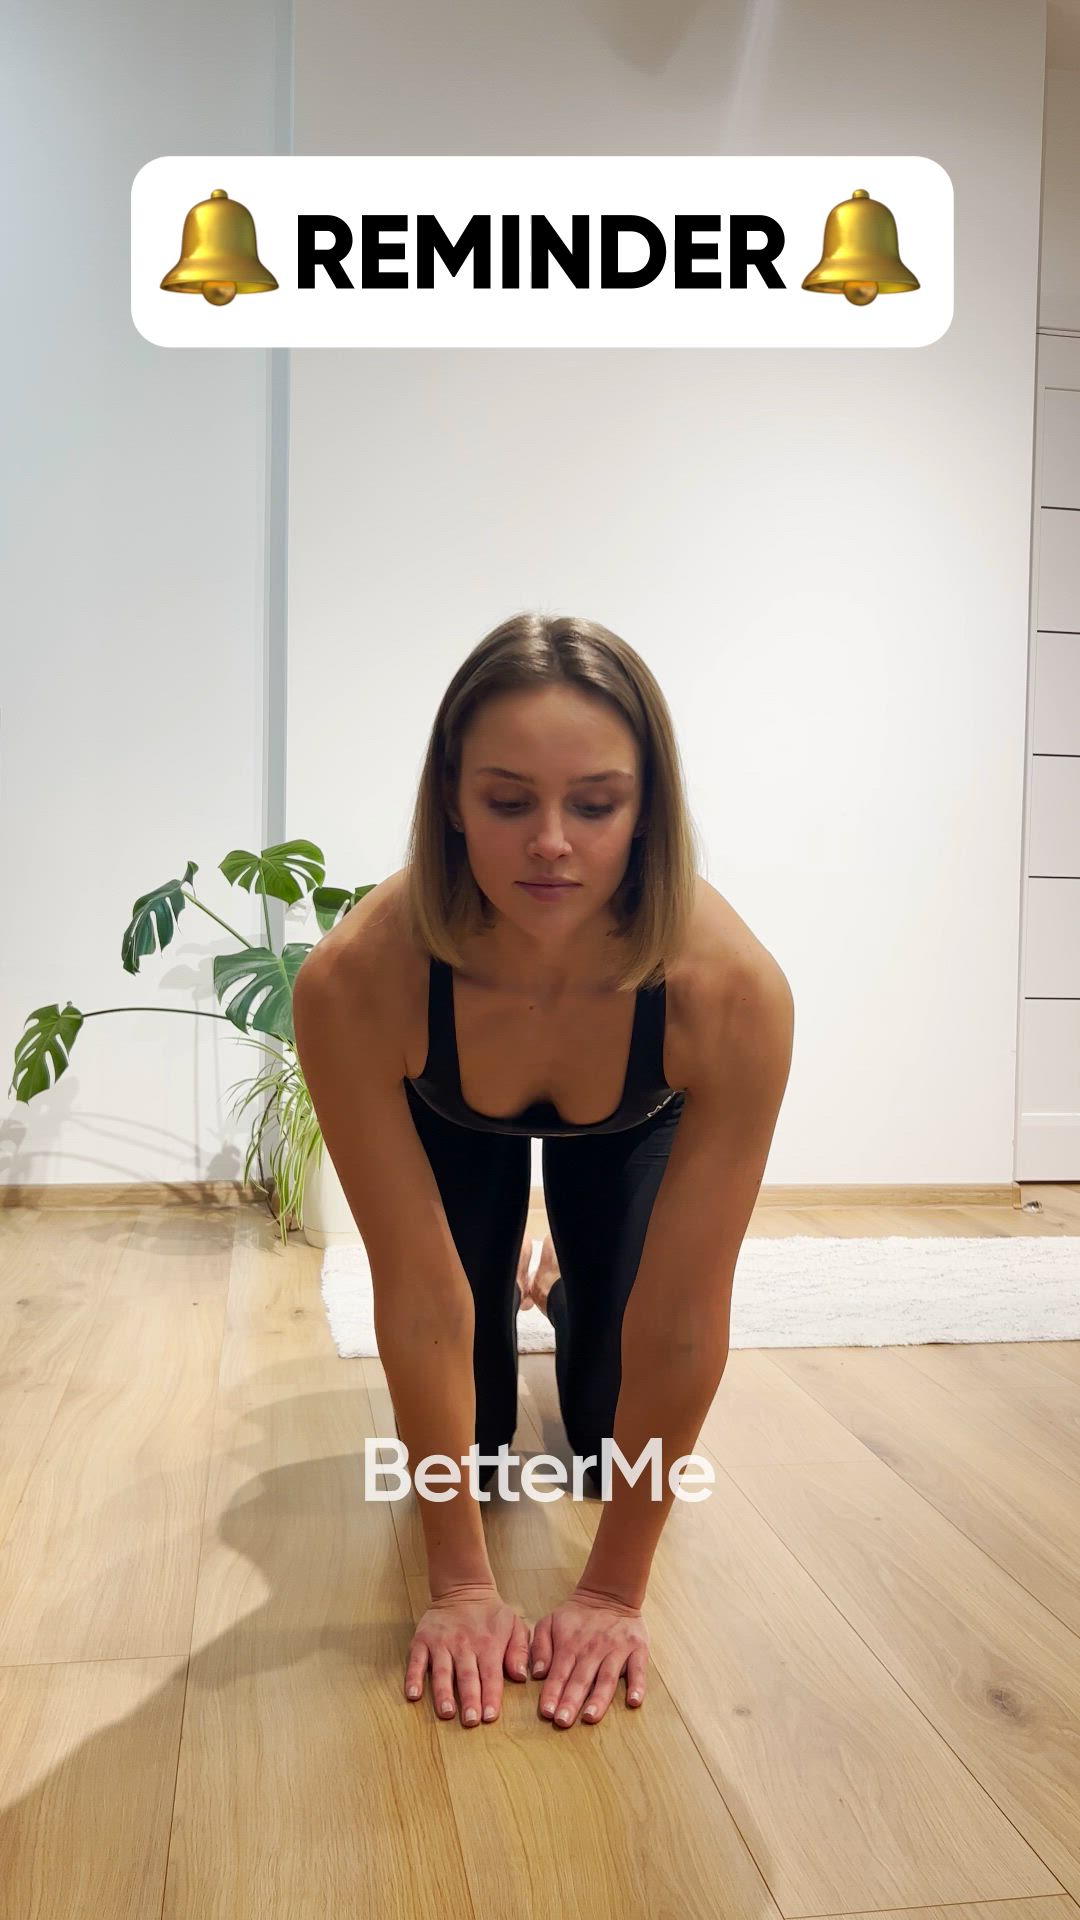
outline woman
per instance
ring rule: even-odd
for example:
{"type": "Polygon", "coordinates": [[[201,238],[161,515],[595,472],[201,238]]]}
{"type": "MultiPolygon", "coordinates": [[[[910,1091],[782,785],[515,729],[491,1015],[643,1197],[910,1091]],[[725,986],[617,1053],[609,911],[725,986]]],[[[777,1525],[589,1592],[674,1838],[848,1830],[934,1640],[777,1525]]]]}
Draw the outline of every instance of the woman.
{"type": "MultiPolygon", "coordinates": [[[[457,669],[435,715],[413,817],[406,866],[353,911],[316,954],[382,895],[397,906],[384,920],[381,974],[401,977],[403,1088],[471,1293],[475,1439],[484,1454],[511,1443],[517,1423],[516,1311],[528,1293],[553,1321],[559,1403],[572,1451],[600,1465],[602,1441],[612,1438],[632,1464],[652,1433],[663,1443],[663,1471],[691,1450],[725,1364],[731,1270],[758,1189],[790,1060],[790,993],[776,962],[722,898],[700,878],[670,713],[646,662],[609,629],[580,619],[521,614],[492,631],[457,669]],[[531,1289],[523,1233],[529,1203],[532,1137],[540,1137],[549,1239],[531,1289]],[[643,1265],[644,1238],[663,1186],[668,1216],[643,1265]],[[673,1183],[664,1179],[677,1137],[689,1125],[673,1183]]],[[[649,1563],[674,1493],[649,1504],[649,1472],[631,1486],[615,1471],[589,1562],[572,1594],[529,1632],[491,1578],[475,1499],[457,1499],[424,1517],[431,1601],[413,1633],[405,1675],[407,1698],[420,1698],[428,1669],[438,1712],[452,1718],[456,1677],[464,1725],[498,1716],[504,1676],[547,1675],[539,1710],[560,1726],[601,1717],[625,1672],[628,1706],[643,1699],[649,1638],[641,1610],[649,1563]]],[[[441,1342],[378,1342],[410,1459],[441,1367],[453,1365],[450,1333],[441,1342]]]]}

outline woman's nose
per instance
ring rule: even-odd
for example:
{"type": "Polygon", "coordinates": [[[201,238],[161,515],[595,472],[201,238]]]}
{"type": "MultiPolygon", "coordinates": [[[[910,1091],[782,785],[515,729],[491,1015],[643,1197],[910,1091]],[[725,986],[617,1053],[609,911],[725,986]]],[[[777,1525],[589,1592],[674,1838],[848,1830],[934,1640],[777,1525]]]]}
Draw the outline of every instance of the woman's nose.
{"type": "Polygon", "coordinates": [[[556,816],[550,820],[542,822],[533,837],[533,846],[550,858],[552,853],[561,853],[567,845],[566,835],[561,820],[556,816]]]}

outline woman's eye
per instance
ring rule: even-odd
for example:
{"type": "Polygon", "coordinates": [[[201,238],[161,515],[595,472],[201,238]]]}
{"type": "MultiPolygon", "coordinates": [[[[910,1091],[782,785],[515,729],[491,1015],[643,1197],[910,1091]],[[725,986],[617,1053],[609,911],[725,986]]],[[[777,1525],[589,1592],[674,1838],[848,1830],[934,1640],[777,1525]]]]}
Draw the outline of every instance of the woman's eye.
{"type": "MultiPolygon", "coordinates": [[[[601,805],[595,805],[583,804],[580,810],[587,818],[595,818],[610,814],[614,811],[613,804],[601,805]]],[[[491,801],[490,805],[493,810],[502,813],[512,814],[521,811],[527,803],[521,801],[517,802],[491,801]]]]}

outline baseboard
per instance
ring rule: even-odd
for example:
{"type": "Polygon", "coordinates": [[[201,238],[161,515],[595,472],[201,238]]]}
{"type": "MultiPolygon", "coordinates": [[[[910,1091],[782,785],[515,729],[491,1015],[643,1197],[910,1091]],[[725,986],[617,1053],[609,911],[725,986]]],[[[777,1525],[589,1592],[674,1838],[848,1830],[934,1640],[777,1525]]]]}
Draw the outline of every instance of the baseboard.
{"type": "MultiPolygon", "coordinates": [[[[1038,1192],[1038,1183],[1012,1183],[993,1185],[835,1185],[805,1186],[763,1185],[757,1197],[756,1208],[850,1207],[990,1206],[1020,1208],[1030,1189],[1038,1192]]],[[[542,1185],[530,1188],[530,1208],[543,1209],[545,1203],[542,1185]]]]}
{"type": "MultiPolygon", "coordinates": [[[[0,1208],[62,1209],[207,1208],[267,1207],[266,1195],[250,1185],[228,1180],[179,1182],[0,1184],[0,1208]]],[[[1049,1186],[1065,1192],[1080,1192],[1080,1182],[1022,1182],[993,1184],[949,1185],[763,1185],[756,1201],[757,1208],[845,1207],[996,1206],[1021,1207],[1028,1197],[1036,1197],[1049,1186]]],[[[530,1187],[530,1210],[544,1210],[543,1186],[530,1187]]]]}
{"type": "Polygon", "coordinates": [[[236,1181],[212,1181],[64,1183],[0,1185],[0,1208],[65,1209],[201,1208],[205,1209],[267,1207],[266,1194],[236,1181]]]}

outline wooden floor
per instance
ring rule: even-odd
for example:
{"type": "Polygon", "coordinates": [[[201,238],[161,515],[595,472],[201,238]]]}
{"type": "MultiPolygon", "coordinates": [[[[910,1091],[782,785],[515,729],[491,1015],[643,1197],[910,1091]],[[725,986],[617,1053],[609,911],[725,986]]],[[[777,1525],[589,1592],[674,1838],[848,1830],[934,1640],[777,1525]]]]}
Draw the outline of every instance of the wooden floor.
{"type": "MultiPolygon", "coordinates": [[[[403,1700],[404,1657],[427,1590],[415,1502],[364,1505],[362,1439],[393,1432],[380,1363],[337,1358],[318,1291],[321,1254],[293,1234],[285,1251],[265,1210],[180,1208],[136,1213],[16,1209],[0,1213],[0,1908],[1,1920],[352,1920],[699,1920],[901,1913],[961,1920],[1063,1920],[1080,1917],[1080,1342],[826,1350],[734,1350],[699,1442],[718,1473],[709,1501],[671,1507],[644,1605],[653,1647],[645,1707],[627,1711],[623,1686],[599,1725],[558,1729],[538,1716],[540,1682],[506,1683],[501,1719],[471,1730],[403,1700]]],[[[503,1593],[533,1622],[565,1595],[584,1567],[599,1502],[498,1502],[485,1509],[492,1562],[503,1593]]],[[[1042,1187],[1043,1209],[758,1210],[750,1233],[1080,1235],[1080,1192],[1042,1187]]],[[[550,1355],[524,1355],[518,1449],[565,1454],[550,1355]]]]}

